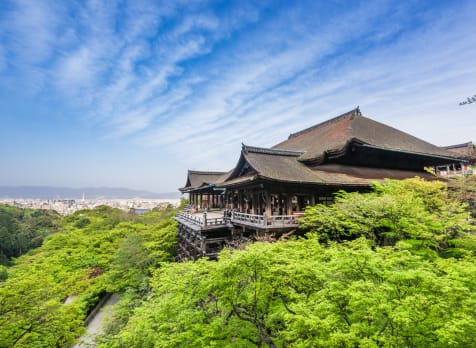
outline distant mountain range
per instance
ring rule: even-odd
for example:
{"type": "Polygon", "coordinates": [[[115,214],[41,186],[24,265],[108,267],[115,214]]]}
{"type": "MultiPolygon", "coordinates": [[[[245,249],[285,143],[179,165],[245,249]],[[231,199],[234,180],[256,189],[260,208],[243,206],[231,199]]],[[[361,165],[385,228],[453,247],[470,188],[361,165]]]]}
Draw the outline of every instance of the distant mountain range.
{"type": "Polygon", "coordinates": [[[176,192],[156,193],[148,191],[123,188],[99,187],[74,188],[66,187],[31,186],[30,186],[0,186],[0,198],[17,198],[48,199],[81,199],[84,193],[85,199],[111,198],[122,198],[126,199],[135,198],[160,199],[176,199],[180,198],[180,192],[176,192]]]}

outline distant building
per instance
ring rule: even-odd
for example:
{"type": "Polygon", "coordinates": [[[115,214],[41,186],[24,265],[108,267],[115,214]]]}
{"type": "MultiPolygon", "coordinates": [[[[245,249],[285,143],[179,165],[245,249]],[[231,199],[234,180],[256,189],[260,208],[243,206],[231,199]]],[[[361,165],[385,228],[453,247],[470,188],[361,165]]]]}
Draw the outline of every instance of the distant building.
{"type": "Polygon", "coordinates": [[[292,134],[284,141],[270,148],[263,148],[243,145],[237,164],[232,170],[225,172],[188,171],[185,187],[178,189],[183,193],[188,193],[190,200],[189,210],[178,215],[181,259],[194,259],[204,256],[214,257],[225,244],[233,245],[242,240],[251,240],[289,232],[298,226],[298,219],[307,205],[332,202],[334,193],[339,190],[354,191],[365,191],[370,189],[371,183],[377,180],[411,178],[416,176],[431,180],[438,178],[426,169],[444,166],[462,166],[464,161],[459,154],[431,144],[408,134],[363,116],[358,108],[342,115],[292,134]],[[210,219],[211,209],[225,209],[225,215],[220,219],[215,215],[214,219],[210,219]],[[197,216],[197,212],[205,211],[205,216],[197,216]]]}
{"type": "Polygon", "coordinates": [[[441,167],[442,166],[438,167],[438,172],[441,174],[446,173],[446,176],[459,175],[475,175],[476,173],[474,169],[476,162],[476,146],[471,142],[461,144],[446,146],[444,148],[451,152],[455,154],[462,159],[466,161],[462,163],[451,166],[449,165],[441,167]]]}

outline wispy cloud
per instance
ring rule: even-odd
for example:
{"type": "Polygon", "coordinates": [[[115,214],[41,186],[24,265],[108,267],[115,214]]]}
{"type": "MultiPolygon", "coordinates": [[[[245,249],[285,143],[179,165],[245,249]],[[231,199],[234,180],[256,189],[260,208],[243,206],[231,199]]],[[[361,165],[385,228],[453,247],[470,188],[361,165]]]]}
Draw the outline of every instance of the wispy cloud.
{"type": "Polygon", "coordinates": [[[43,2],[18,1],[11,5],[11,10],[0,16],[0,41],[3,47],[3,78],[5,85],[10,85],[15,80],[17,84],[24,83],[26,88],[38,91],[44,83],[48,72],[43,68],[52,58],[55,53],[55,39],[58,26],[57,16],[53,15],[59,8],[51,4],[43,2]],[[16,75],[20,73],[20,78],[16,75]],[[11,74],[13,70],[15,74],[11,74]]]}
{"type": "Polygon", "coordinates": [[[142,1],[88,1],[69,4],[58,2],[15,2],[0,22],[0,76],[14,79],[16,71],[33,77],[35,84],[62,96],[66,102],[82,111],[85,122],[100,129],[105,137],[121,138],[141,146],[162,148],[197,169],[206,162],[209,169],[226,169],[234,164],[241,141],[255,145],[268,146],[278,142],[290,133],[360,105],[365,114],[440,144],[458,142],[459,137],[450,135],[449,124],[454,134],[475,134],[476,128],[468,121],[469,111],[456,107],[461,97],[476,92],[476,38],[472,34],[476,28],[472,15],[476,10],[473,2],[463,2],[457,7],[450,4],[432,7],[416,3],[386,2],[353,4],[346,6],[306,1],[292,5],[263,4],[259,6],[244,2],[230,2],[227,9],[200,2],[162,2],[142,1]]]}

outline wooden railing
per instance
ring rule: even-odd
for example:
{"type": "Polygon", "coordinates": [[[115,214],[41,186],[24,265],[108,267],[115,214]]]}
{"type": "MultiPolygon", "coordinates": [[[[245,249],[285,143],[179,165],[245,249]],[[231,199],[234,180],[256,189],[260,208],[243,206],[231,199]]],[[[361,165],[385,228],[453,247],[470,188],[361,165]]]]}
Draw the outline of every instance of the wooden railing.
{"type": "Polygon", "coordinates": [[[231,222],[243,222],[253,224],[262,225],[266,225],[266,219],[265,215],[259,215],[243,213],[236,212],[232,212],[231,222]]]}
{"type": "Polygon", "coordinates": [[[298,225],[299,223],[298,219],[304,215],[300,213],[289,215],[273,215],[269,217],[265,215],[248,214],[246,213],[233,212],[231,219],[232,222],[242,223],[254,225],[269,226],[277,227],[278,226],[283,226],[298,225]]]}
{"type": "Polygon", "coordinates": [[[191,214],[185,211],[182,211],[178,212],[177,217],[178,218],[193,224],[204,227],[213,226],[219,226],[227,224],[224,218],[207,218],[206,213],[202,215],[191,214]]]}
{"type": "Polygon", "coordinates": [[[268,220],[270,225],[275,226],[281,225],[285,226],[290,225],[298,225],[299,223],[298,218],[302,217],[302,215],[300,214],[295,214],[293,215],[275,215],[271,216],[268,220]]]}
{"type": "MultiPolygon", "coordinates": [[[[299,224],[298,219],[303,216],[303,213],[295,213],[291,215],[273,215],[269,217],[265,215],[251,214],[235,212],[231,212],[231,222],[258,226],[281,227],[295,226],[299,224]]],[[[192,214],[186,211],[181,211],[177,213],[177,218],[183,221],[202,227],[224,226],[230,218],[220,217],[216,217],[210,218],[206,216],[206,213],[202,214],[192,214]]]]}

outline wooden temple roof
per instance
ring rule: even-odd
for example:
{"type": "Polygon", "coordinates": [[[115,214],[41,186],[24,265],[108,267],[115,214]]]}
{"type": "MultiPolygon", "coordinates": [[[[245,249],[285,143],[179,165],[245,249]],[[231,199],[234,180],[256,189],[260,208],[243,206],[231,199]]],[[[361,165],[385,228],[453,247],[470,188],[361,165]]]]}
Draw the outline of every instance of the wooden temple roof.
{"type": "Polygon", "coordinates": [[[453,145],[445,146],[444,148],[462,158],[472,163],[476,163],[476,149],[473,143],[472,142],[468,142],[466,143],[453,145]]]}
{"type": "Polygon", "coordinates": [[[290,135],[288,139],[270,148],[264,148],[242,145],[242,150],[237,165],[229,172],[210,172],[188,171],[186,186],[179,191],[186,192],[203,187],[234,187],[261,180],[285,183],[339,186],[369,186],[373,181],[387,179],[403,179],[417,176],[427,179],[435,179],[435,175],[425,172],[423,167],[431,163],[450,163],[458,161],[458,155],[443,148],[431,144],[406,133],[363,116],[358,108],[327,121],[290,135]],[[354,151],[361,154],[357,161],[350,162],[345,158],[354,151]],[[368,155],[373,157],[374,162],[369,162],[368,155]],[[398,167],[396,161],[400,161],[398,167]]]}
{"type": "Polygon", "coordinates": [[[185,186],[179,189],[180,191],[185,192],[207,186],[215,184],[220,181],[223,181],[225,176],[229,173],[225,172],[220,172],[200,171],[188,170],[187,176],[187,180],[185,186]]]}
{"type": "Polygon", "coordinates": [[[326,164],[314,167],[308,167],[299,160],[299,152],[286,152],[265,148],[252,147],[243,145],[240,159],[234,170],[224,181],[216,183],[216,186],[223,187],[235,186],[258,180],[277,181],[285,183],[304,184],[315,184],[329,186],[334,186],[338,185],[347,186],[368,186],[373,182],[377,180],[390,179],[400,179],[411,178],[417,176],[430,180],[435,179],[435,175],[422,171],[418,171],[378,168],[353,166],[342,164],[326,164]],[[247,168],[247,172],[242,171],[243,168],[247,168]]]}
{"type": "Polygon", "coordinates": [[[326,158],[333,158],[343,156],[351,144],[367,145],[382,149],[412,153],[438,157],[455,158],[455,154],[443,148],[434,145],[394,128],[368,118],[362,115],[358,107],[346,113],[298,132],[290,135],[286,140],[272,147],[275,149],[284,149],[304,152],[299,159],[304,162],[311,162],[314,164],[320,164],[325,162],[326,158]]]}

